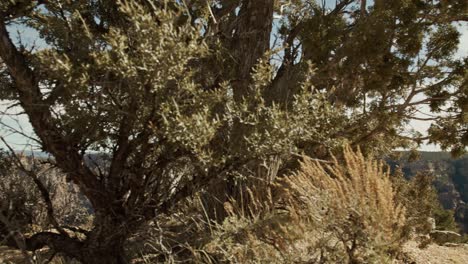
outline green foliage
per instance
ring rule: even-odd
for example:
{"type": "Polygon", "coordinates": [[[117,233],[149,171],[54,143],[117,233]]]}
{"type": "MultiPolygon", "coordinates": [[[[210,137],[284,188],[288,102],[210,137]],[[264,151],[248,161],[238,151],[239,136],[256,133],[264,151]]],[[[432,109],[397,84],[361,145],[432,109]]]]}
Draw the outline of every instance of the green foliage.
{"type": "MultiPolygon", "coordinates": [[[[53,15],[38,11],[27,23],[43,35],[49,46],[31,55],[34,66],[39,69],[42,82],[49,85],[48,99],[53,109],[60,113],[56,118],[61,131],[75,141],[75,148],[80,151],[98,151],[111,152],[118,144],[124,125],[128,130],[125,135],[135,139],[140,135],[145,135],[145,142],[131,141],[137,149],[144,144],[149,148],[145,159],[156,161],[164,156],[172,156],[171,161],[190,156],[192,164],[200,171],[212,172],[242,160],[244,164],[251,160],[265,159],[273,155],[287,155],[300,152],[303,144],[319,144],[329,149],[335,149],[343,139],[337,140],[333,135],[338,134],[346,118],[343,111],[335,110],[327,100],[325,93],[315,90],[310,82],[298,84],[300,92],[292,98],[292,108],[286,110],[275,104],[269,105],[262,96],[271,84],[274,69],[268,62],[270,54],[265,54],[265,60],[259,61],[253,70],[252,82],[249,86],[250,95],[239,102],[232,97],[233,85],[229,82],[222,83],[216,90],[207,90],[198,81],[201,75],[210,74],[202,71],[201,63],[209,57],[216,56],[223,51],[211,50],[199,36],[200,28],[178,21],[183,12],[166,8],[152,10],[135,2],[127,2],[119,5],[119,23],[111,24],[104,35],[94,31],[86,20],[86,5],[67,3],[62,6],[52,1],[49,6],[51,10],[66,8],[70,14],[64,22],[53,15]],[[76,48],[69,52],[64,48],[70,46],[70,41],[75,41],[76,48]],[[238,129],[236,122],[242,124],[242,129],[238,129]],[[158,143],[153,146],[149,142],[158,143]]],[[[309,70],[306,74],[314,74],[309,70]]]]}
{"type": "Polygon", "coordinates": [[[433,202],[437,203],[436,204],[434,209],[433,216],[436,222],[436,227],[438,230],[442,230],[459,231],[459,227],[458,227],[454,217],[454,211],[450,210],[443,209],[441,205],[439,204],[437,200],[433,202]]]}
{"type": "Polygon", "coordinates": [[[404,204],[408,211],[409,226],[414,229],[417,234],[427,234],[433,230],[432,222],[427,219],[433,218],[435,222],[435,228],[439,230],[443,230],[458,231],[458,227],[454,218],[454,211],[443,209],[438,199],[433,183],[434,178],[430,174],[422,172],[419,173],[409,180],[404,179],[401,171],[397,171],[394,177],[394,184],[397,186],[398,198],[404,204]]]}
{"type": "Polygon", "coordinates": [[[339,16],[339,10],[327,12],[323,10],[319,3],[296,1],[287,19],[282,20],[285,40],[291,33],[286,28],[300,29],[299,38],[303,52],[302,58],[295,70],[309,60],[317,69],[317,75],[313,76],[313,83],[318,89],[327,91],[334,100],[334,105],[348,108],[354,114],[346,122],[355,128],[354,133],[348,133],[348,138],[354,138],[373,131],[361,144],[384,148],[389,144],[407,146],[405,140],[398,136],[404,127],[400,125],[412,119],[411,108],[417,104],[410,103],[418,94],[429,99],[421,102],[429,102],[433,112],[449,112],[452,118],[435,118],[437,125],[430,129],[429,134],[432,142],[441,142],[444,148],[451,148],[454,154],[462,154],[466,147],[462,139],[466,133],[466,109],[462,110],[466,104],[466,60],[454,57],[460,35],[457,29],[448,22],[456,16],[455,6],[461,10],[466,10],[466,4],[461,1],[451,1],[449,6],[441,2],[403,1],[378,1],[368,10],[360,10],[356,6],[349,12],[349,16],[339,16]],[[428,14],[425,18],[420,17],[421,13],[428,14]],[[385,131],[385,135],[380,135],[379,131],[385,131]],[[384,136],[386,140],[378,138],[384,136]]]}
{"type": "MultiPolygon", "coordinates": [[[[453,58],[459,36],[457,29],[444,21],[455,15],[454,4],[449,7],[415,2],[381,3],[346,17],[345,12],[352,4],[339,6],[329,14],[317,3],[296,1],[283,11],[287,19],[279,20],[280,38],[285,46],[276,48],[284,53],[283,70],[296,72],[282,89],[289,89],[287,98],[270,100],[270,94],[281,81],[283,72],[269,63],[278,53],[266,50],[253,67],[245,100],[235,100],[236,89],[235,70],[231,67],[229,44],[209,34],[212,10],[196,1],[187,7],[170,1],[164,5],[139,3],[133,1],[114,4],[104,1],[93,4],[87,1],[49,1],[41,8],[32,8],[12,2],[3,6],[5,10],[20,8],[29,12],[23,22],[38,31],[49,46],[36,52],[26,54],[37,74],[50,108],[54,110],[58,129],[73,141],[72,147],[81,152],[93,150],[110,152],[117,147],[122,133],[129,139],[145,134],[145,142],[164,142],[145,153],[154,162],[161,156],[173,155],[173,161],[181,157],[176,152],[189,153],[199,171],[217,170],[242,160],[264,159],[272,155],[287,155],[304,151],[310,155],[324,156],[345,141],[361,146],[366,151],[387,151],[397,146],[408,146],[409,142],[401,136],[405,123],[410,120],[413,104],[409,104],[418,93],[433,98],[433,111],[440,111],[448,102],[460,100],[463,96],[464,62],[453,58]],[[300,44],[303,55],[293,63],[286,64],[288,56],[298,57],[288,42],[291,37],[300,44]],[[187,20],[187,11],[193,16],[190,24],[187,20]],[[419,14],[428,12],[428,17],[419,19],[419,14]],[[425,58],[419,58],[422,50],[426,53],[425,58]],[[418,88],[415,84],[424,84],[425,88],[418,88]],[[441,21],[431,17],[440,15],[441,21]]],[[[463,119],[443,119],[430,130],[433,141],[445,141],[444,147],[454,147],[454,151],[463,151],[463,119]]],[[[139,147],[143,142],[131,142],[139,147]]],[[[460,9],[464,4],[456,2],[460,9]]]]}
{"type": "Polygon", "coordinates": [[[401,158],[396,158],[388,161],[392,168],[399,166],[404,173],[405,178],[410,179],[416,176],[419,170],[431,170],[430,174],[435,176],[432,182],[437,195],[432,195],[431,199],[435,199],[433,209],[434,217],[439,219],[435,222],[440,223],[441,229],[452,230],[458,229],[452,222],[454,217],[457,223],[461,228],[462,232],[466,232],[465,215],[464,211],[466,206],[465,204],[467,195],[467,191],[464,187],[466,182],[466,178],[465,168],[468,160],[465,156],[458,158],[452,158],[449,152],[419,152],[420,160],[413,162],[407,162],[411,153],[403,152],[401,158]]]}

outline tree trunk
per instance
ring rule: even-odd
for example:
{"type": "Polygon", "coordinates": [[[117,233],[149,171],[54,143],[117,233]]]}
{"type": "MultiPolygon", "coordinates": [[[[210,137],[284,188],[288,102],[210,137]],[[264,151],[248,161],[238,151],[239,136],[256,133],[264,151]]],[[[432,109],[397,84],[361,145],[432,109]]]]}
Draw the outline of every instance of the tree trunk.
{"type": "MultiPolygon", "coordinates": [[[[241,6],[238,17],[238,21],[236,26],[231,49],[232,53],[236,59],[235,74],[235,80],[232,81],[233,94],[234,100],[238,103],[251,96],[250,87],[252,80],[251,72],[253,68],[257,63],[265,54],[269,50],[273,16],[274,0],[243,0],[241,6]]],[[[236,118],[232,134],[232,148],[235,152],[244,150],[244,136],[250,133],[251,127],[240,123],[236,118]]]]}
{"type": "Polygon", "coordinates": [[[125,255],[124,244],[129,235],[132,233],[133,227],[138,226],[138,225],[134,223],[132,224],[128,223],[129,219],[124,216],[113,215],[108,212],[104,213],[97,212],[95,217],[93,230],[89,233],[82,249],[82,253],[79,259],[81,262],[89,264],[118,264],[127,263],[125,255]]]}
{"type": "Polygon", "coordinates": [[[251,75],[252,69],[269,48],[272,27],[274,0],[243,0],[241,8],[239,12],[239,20],[233,38],[233,54],[237,59],[236,64],[236,76],[237,80],[233,83],[234,97],[235,101],[242,101],[243,97],[249,96],[249,86],[251,79],[251,75]]]}
{"type": "Polygon", "coordinates": [[[124,264],[128,263],[128,262],[125,256],[124,251],[123,243],[117,243],[113,242],[111,243],[101,244],[84,250],[81,257],[79,259],[82,263],[91,264],[124,264]]]}
{"type": "Polygon", "coordinates": [[[47,247],[51,248],[54,252],[63,254],[68,257],[73,258],[85,264],[118,264],[127,263],[125,255],[124,244],[127,238],[131,233],[129,229],[125,227],[125,224],[119,224],[112,220],[110,222],[108,217],[105,222],[100,219],[96,220],[96,226],[91,232],[87,234],[87,239],[83,241],[65,235],[52,232],[40,232],[28,238],[24,238],[21,236],[12,236],[7,239],[6,244],[11,247],[29,251],[35,251],[42,248],[47,247]]]}

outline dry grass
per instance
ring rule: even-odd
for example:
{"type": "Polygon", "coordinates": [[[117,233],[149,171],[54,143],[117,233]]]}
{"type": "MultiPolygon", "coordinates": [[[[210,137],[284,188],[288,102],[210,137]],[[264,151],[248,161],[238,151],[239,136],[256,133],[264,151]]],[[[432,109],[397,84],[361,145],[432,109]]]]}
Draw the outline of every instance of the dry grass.
{"type": "Polygon", "coordinates": [[[388,172],[382,163],[371,158],[367,159],[358,151],[354,152],[349,148],[345,148],[342,161],[335,158],[329,163],[321,163],[305,157],[300,170],[291,176],[263,184],[257,183],[244,189],[243,199],[232,199],[224,204],[224,209],[228,217],[222,222],[212,221],[208,213],[208,204],[197,199],[189,201],[175,222],[181,223],[177,228],[158,225],[158,235],[153,235],[152,250],[153,259],[147,257],[146,262],[184,263],[188,262],[205,263],[389,263],[395,258],[406,238],[406,228],[405,208],[399,203],[388,172]]]}
{"type": "Polygon", "coordinates": [[[388,172],[383,163],[371,158],[365,158],[360,151],[354,152],[347,146],[343,153],[343,161],[333,158],[330,164],[320,162],[305,158],[301,166],[301,170],[291,177],[284,179],[285,189],[294,200],[289,203],[304,218],[315,224],[311,228],[313,232],[321,234],[322,238],[321,253],[327,255],[338,255],[343,262],[356,263],[385,261],[396,255],[407,235],[405,207],[399,203],[388,172]],[[314,230],[315,225],[320,228],[314,230]],[[327,250],[330,246],[332,251],[327,250]],[[325,246],[323,241],[327,241],[325,246]]]}

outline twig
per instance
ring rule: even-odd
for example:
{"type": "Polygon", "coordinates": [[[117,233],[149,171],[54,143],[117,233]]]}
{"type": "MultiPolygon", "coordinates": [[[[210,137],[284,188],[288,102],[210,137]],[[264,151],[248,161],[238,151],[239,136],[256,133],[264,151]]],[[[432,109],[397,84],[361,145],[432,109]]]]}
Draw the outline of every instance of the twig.
{"type": "Polygon", "coordinates": [[[215,16],[210,5],[208,0],[206,0],[207,6],[211,16],[213,20],[213,23],[216,24],[217,24],[217,21],[215,16]]]}

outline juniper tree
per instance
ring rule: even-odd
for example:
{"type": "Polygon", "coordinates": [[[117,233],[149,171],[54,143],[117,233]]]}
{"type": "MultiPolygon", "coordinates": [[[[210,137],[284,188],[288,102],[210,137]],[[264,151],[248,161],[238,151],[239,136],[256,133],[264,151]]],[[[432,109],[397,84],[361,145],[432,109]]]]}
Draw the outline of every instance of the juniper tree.
{"type": "Polygon", "coordinates": [[[21,106],[27,116],[42,150],[52,155],[56,164],[90,201],[95,213],[94,226],[82,241],[69,235],[41,232],[26,239],[27,249],[33,250],[46,246],[87,263],[124,263],[123,243],[139,226],[160,214],[168,213],[179,200],[205,188],[215,179],[229,179],[245,173],[271,156],[291,161],[299,152],[314,157],[322,157],[335,150],[344,142],[371,151],[385,152],[397,147],[408,147],[426,138],[456,152],[463,152],[468,144],[466,58],[454,58],[460,34],[453,23],[466,20],[467,1],[368,1],[344,0],[331,4],[319,1],[230,0],[224,1],[157,1],[147,0],[113,1],[67,0],[29,1],[11,0],[0,3],[1,97],[21,106]],[[427,118],[434,121],[427,137],[409,134],[405,127],[411,119],[426,119],[416,115],[421,105],[428,105],[434,114],[427,118]],[[17,26],[33,28],[47,45],[31,50],[12,39],[12,30],[17,26]],[[93,150],[104,154],[97,166],[90,166],[87,158],[93,150]]]}

